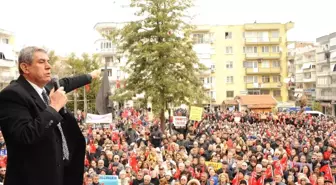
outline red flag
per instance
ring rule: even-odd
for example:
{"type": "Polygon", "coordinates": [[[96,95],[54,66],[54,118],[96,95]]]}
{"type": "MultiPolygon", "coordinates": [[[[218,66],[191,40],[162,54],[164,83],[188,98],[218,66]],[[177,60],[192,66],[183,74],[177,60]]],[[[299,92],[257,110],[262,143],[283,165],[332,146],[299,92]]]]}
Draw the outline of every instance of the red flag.
{"type": "Polygon", "coordinates": [[[325,165],[320,168],[320,172],[323,172],[324,174],[324,178],[327,180],[331,180],[333,183],[334,185],[334,179],[332,174],[331,169],[329,165],[330,164],[327,164],[325,165]]]}
{"type": "Polygon", "coordinates": [[[116,88],[119,89],[120,87],[120,81],[118,79],[116,82],[116,88]]]}
{"type": "Polygon", "coordinates": [[[90,85],[88,84],[86,85],[85,86],[86,92],[89,92],[90,90],[90,85]]]}

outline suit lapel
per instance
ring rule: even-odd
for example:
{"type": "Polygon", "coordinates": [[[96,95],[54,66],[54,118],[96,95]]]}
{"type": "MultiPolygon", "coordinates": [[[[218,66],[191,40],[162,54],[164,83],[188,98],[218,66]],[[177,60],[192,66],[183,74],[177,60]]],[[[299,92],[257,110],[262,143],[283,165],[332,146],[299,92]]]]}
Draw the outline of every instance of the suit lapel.
{"type": "Polygon", "coordinates": [[[42,110],[46,108],[46,106],[44,102],[41,98],[39,94],[37,92],[30,84],[21,74],[20,76],[17,80],[16,82],[20,84],[31,96],[34,100],[37,106],[42,110]]]}

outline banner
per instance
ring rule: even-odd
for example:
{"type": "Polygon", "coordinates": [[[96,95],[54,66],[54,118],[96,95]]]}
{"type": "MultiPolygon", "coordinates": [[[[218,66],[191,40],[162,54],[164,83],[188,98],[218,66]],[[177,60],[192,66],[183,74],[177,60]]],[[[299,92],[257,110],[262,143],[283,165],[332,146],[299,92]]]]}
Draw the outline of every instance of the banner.
{"type": "Polygon", "coordinates": [[[195,121],[201,121],[202,117],[203,109],[202,107],[191,106],[190,110],[190,114],[189,119],[195,121]]]}
{"type": "Polygon", "coordinates": [[[205,163],[207,167],[211,167],[215,169],[213,170],[217,170],[216,171],[220,169],[221,167],[222,169],[222,163],[217,162],[213,162],[207,161],[205,163]]]}
{"type": "Polygon", "coordinates": [[[1,151],[0,149],[0,156],[6,156],[7,154],[7,150],[6,149],[2,149],[1,151]]]}
{"type": "Polygon", "coordinates": [[[99,115],[87,113],[89,114],[87,114],[86,123],[112,123],[112,113],[107,114],[103,115],[99,115]]]}
{"type": "Polygon", "coordinates": [[[104,185],[118,185],[118,176],[112,175],[99,175],[99,182],[104,185]]]}
{"type": "Polygon", "coordinates": [[[187,123],[188,120],[187,117],[183,116],[173,116],[173,122],[174,126],[179,127],[185,127],[187,123]]]}

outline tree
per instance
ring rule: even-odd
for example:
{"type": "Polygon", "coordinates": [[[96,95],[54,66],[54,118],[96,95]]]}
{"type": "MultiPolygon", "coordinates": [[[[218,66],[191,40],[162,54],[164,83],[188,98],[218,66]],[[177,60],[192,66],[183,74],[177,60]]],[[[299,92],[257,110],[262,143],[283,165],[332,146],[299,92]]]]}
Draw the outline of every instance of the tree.
{"type": "Polygon", "coordinates": [[[151,98],[154,112],[159,113],[161,121],[161,129],[165,130],[165,119],[164,114],[167,108],[167,100],[173,97],[173,105],[187,104],[191,105],[204,99],[203,87],[197,75],[205,68],[199,61],[193,49],[191,34],[193,27],[186,22],[188,16],[184,14],[188,9],[192,7],[192,0],[141,0],[131,0],[131,7],[136,7],[140,10],[136,14],[141,20],[128,23],[123,28],[112,33],[109,38],[113,40],[123,55],[126,54],[128,57],[127,67],[126,72],[130,75],[126,81],[126,87],[118,93],[123,93],[128,90],[130,95],[145,93],[145,99],[151,98]]]}
{"type": "Polygon", "coordinates": [[[321,102],[314,101],[312,104],[312,109],[315,111],[320,111],[321,112],[322,111],[322,107],[320,103],[321,102]]]}
{"type": "Polygon", "coordinates": [[[48,50],[49,64],[53,66],[57,63],[56,62],[60,61],[59,60],[59,56],[56,55],[54,50],[50,50],[49,52],[48,50]]]}
{"type": "MultiPolygon", "coordinates": [[[[98,55],[89,56],[88,54],[84,53],[81,58],[77,57],[73,52],[67,59],[65,62],[68,67],[67,67],[70,74],[68,75],[75,75],[86,74],[93,71],[94,70],[99,69],[99,61],[100,59],[98,55]]],[[[95,98],[99,89],[100,83],[100,81],[96,80],[94,80],[89,86],[83,87],[74,91],[77,95],[78,103],[77,101],[78,109],[84,110],[84,88],[86,89],[86,93],[88,102],[88,112],[94,112],[95,110],[95,98]]],[[[70,110],[74,110],[74,101],[68,101],[67,106],[70,110]]],[[[74,100],[73,99],[74,94],[72,93],[68,95],[72,97],[68,99],[74,100]]]]}

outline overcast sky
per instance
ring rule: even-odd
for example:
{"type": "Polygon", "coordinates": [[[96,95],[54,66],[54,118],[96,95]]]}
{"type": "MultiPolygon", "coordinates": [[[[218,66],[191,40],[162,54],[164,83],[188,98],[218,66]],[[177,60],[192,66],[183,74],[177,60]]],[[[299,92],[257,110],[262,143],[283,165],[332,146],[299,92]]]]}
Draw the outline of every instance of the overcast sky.
{"type": "MultiPolygon", "coordinates": [[[[1,0],[0,3],[1,8],[0,13],[0,28],[12,31],[16,34],[17,42],[17,46],[30,45],[45,46],[54,50],[58,53],[64,55],[72,52],[81,53],[94,51],[94,42],[98,37],[97,33],[92,29],[97,22],[120,21],[124,21],[132,19],[133,15],[129,8],[121,8],[121,4],[127,4],[127,0],[29,0],[1,0]]],[[[318,37],[332,32],[336,32],[336,22],[334,21],[336,6],[336,0],[238,0],[197,0],[196,5],[196,9],[198,13],[195,22],[198,24],[240,24],[258,22],[280,22],[285,23],[289,21],[295,22],[295,28],[289,32],[289,40],[313,41],[318,37]]]]}

